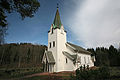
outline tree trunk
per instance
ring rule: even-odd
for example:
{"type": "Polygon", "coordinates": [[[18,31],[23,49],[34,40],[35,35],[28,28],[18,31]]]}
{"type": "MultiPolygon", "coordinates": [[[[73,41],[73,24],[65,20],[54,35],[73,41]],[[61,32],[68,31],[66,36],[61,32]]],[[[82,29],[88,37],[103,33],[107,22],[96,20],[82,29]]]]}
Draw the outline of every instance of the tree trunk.
{"type": "Polygon", "coordinates": [[[1,58],[0,63],[2,66],[2,62],[4,53],[4,48],[3,51],[1,58]]]}
{"type": "Polygon", "coordinates": [[[19,57],[19,61],[18,66],[19,68],[21,64],[21,57],[19,57]]]}

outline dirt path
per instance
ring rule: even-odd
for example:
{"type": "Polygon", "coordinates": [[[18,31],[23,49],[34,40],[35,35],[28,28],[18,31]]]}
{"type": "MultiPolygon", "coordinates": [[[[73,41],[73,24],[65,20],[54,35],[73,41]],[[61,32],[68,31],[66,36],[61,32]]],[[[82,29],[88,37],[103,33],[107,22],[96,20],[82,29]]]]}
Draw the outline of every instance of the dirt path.
{"type": "Polygon", "coordinates": [[[27,78],[37,76],[48,75],[50,75],[50,73],[46,72],[42,73],[37,73],[25,76],[25,78],[27,78]]]}
{"type": "Polygon", "coordinates": [[[25,78],[27,78],[37,76],[71,76],[69,75],[76,73],[74,72],[64,72],[52,73],[44,72],[42,73],[37,73],[30,75],[25,76],[25,78]]]}

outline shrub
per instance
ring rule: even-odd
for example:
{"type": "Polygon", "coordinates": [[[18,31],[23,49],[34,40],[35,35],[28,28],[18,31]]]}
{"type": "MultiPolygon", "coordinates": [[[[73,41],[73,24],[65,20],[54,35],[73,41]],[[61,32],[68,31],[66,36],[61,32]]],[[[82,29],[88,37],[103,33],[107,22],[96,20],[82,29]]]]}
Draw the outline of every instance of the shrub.
{"type": "Polygon", "coordinates": [[[101,68],[93,70],[85,69],[77,69],[76,72],[76,76],[71,78],[72,79],[70,80],[75,80],[76,77],[76,80],[108,80],[110,79],[110,72],[108,67],[101,67],[101,68]],[[74,78],[74,79],[73,79],[73,78],[74,78]]]}

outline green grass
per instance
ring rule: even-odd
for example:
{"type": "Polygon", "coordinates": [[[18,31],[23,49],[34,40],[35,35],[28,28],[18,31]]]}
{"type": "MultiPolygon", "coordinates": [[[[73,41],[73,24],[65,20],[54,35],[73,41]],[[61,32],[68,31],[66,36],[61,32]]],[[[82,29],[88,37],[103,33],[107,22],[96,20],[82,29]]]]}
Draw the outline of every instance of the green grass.
{"type": "Polygon", "coordinates": [[[111,76],[120,76],[120,67],[110,67],[110,70],[111,76]]]}
{"type": "MultiPolygon", "coordinates": [[[[55,76],[47,75],[41,76],[37,76],[25,78],[26,75],[28,75],[36,73],[41,73],[42,71],[42,69],[38,67],[34,67],[32,68],[22,68],[12,69],[14,68],[8,69],[4,69],[6,68],[0,69],[0,80],[6,80],[10,79],[15,80],[13,79],[17,80],[15,79],[20,80],[70,80],[68,79],[72,76],[64,76],[68,74],[69,73],[61,73],[65,75],[61,76],[55,76]]],[[[120,80],[120,67],[110,67],[110,70],[111,80],[120,80]]]]}
{"type": "Polygon", "coordinates": [[[43,70],[39,67],[35,68],[37,67],[32,67],[34,68],[22,68],[12,69],[14,68],[8,69],[0,69],[0,79],[4,79],[17,78],[24,77],[24,76],[36,73],[41,73],[42,71],[43,70]]]}
{"type": "Polygon", "coordinates": [[[46,75],[44,76],[36,76],[28,78],[23,78],[23,80],[69,80],[70,77],[68,76],[50,76],[46,75]]]}

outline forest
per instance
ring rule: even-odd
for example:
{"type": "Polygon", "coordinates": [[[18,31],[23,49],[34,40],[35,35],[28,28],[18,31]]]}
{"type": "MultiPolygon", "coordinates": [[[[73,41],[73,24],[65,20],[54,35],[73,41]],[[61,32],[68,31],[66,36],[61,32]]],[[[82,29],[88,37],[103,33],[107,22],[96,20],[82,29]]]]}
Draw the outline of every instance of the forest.
{"type": "Polygon", "coordinates": [[[34,45],[30,43],[13,43],[9,44],[6,44],[0,45],[0,67],[3,68],[1,67],[12,68],[19,68],[34,67],[41,66],[41,60],[44,52],[47,47],[44,45],[34,45]]]}
{"type": "Polygon", "coordinates": [[[120,59],[120,49],[115,48],[112,44],[109,48],[99,47],[95,48],[97,49],[90,48],[92,49],[86,49],[92,53],[92,56],[95,56],[96,62],[95,61],[95,66],[101,67],[102,66],[106,66],[115,67],[120,66],[120,61],[119,63],[120,59]]]}

